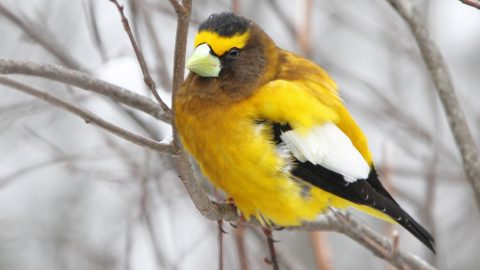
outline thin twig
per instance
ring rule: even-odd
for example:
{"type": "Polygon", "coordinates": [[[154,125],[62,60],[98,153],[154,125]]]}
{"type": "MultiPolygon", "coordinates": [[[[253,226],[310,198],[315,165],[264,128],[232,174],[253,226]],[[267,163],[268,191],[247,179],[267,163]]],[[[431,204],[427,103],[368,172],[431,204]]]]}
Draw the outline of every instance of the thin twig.
{"type": "Polygon", "coordinates": [[[30,127],[27,125],[23,126],[29,134],[32,138],[32,139],[36,140],[46,147],[51,153],[54,156],[60,156],[62,157],[66,155],[65,151],[59,146],[55,143],[43,135],[37,130],[39,129],[34,129],[30,127]]]}
{"type": "Polygon", "coordinates": [[[131,265],[132,249],[134,237],[132,237],[132,233],[134,225],[131,217],[129,217],[127,221],[125,235],[125,244],[123,256],[124,256],[123,264],[124,264],[123,270],[129,270],[131,269],[131,265]]]}
{"type": "Polygon", "coordinates": [[[312,9],[313,1],[311,0],[304,0],[305,3],[303,20],[302,24],[297,28],[297,39],[301,49],[306,58],[311,58],[312,55],[311,36],[312,17],[313,7],[312,9]]]}
{"type": "Polygon", "coordinates": [[[311,231],[310,234],[310,238],[312,243],[314,256],[315,258],[317,269],[326,270],[332,270],[333,268],[331,258],[331,254],[330,249],[326,235],[328,233],[321,231],[311,231]]]}
{"type": "MultiPolygon", "coordinates": [[[[69,51],[64,48],[55,37],[48,27],[46,27],[44,23],[38,23],[30,21],[28,18],[22,17],[13,13],[0,4],[0,14],[2,14],[24,31],[26,35],[36,42],[48,52],[50,53],[64,65],[70,68],[83,71],[88,73],[89,68],[76,61],[69,51]],[[42,24],[41,28],[38,27],[42,24]]],[[[105,49],[97,28],[96,16],[94,9],[93,2],[90,0],[88,5],[90,12],[89,16],[91,24],[90,27],[93,39],[104,61],[107,57],[105,49]]],[[[112,106],[122,112],[126,112],[132,120],[138,122],[138,118],[134,119],[127,109],[116,103],[112,103],[111,99],[106,99],[112,106]]],[[[169,117],[169,112],[167,112],[165,120],[169,117]]],[[[85,12],[87,16],[86,8],[84,5],[85,12]]]]}
{"type": "Polygon", "coordinates": [[[246,227],[243,224],[239,224],[237,228],[234,231],[234,233],[238,255],[238,256],[240,263],[240,269],[243,270],[247,270],[249,269],[248,256],[246,249],[245,242],[245,231],[246,227]]]}
{"type": "Polygon", "coordinates": [[[149,135],[152,139],[156,140],[160,140],[160,131],[155,128],[156,122],[152,123],[154,124],[148,122],[142,118],[137,115],[135,111],[129,109],[124,107],[121,107],[125,109],[121,111],[126,114],[135,125],[136,125],[149,135]]]}
{"type": "Polygon", "coordinates": [[[234,13],[238,14],[240,11],[240,1],[238,0],[231,0],[231,11],[234,13]]]}
{"type": "Polygon", "coordinates": [[[217,235],[218,245],[218,268],[219,270],[223,270],[224,268],[224,239],[223,234],[224,236],[225,232],[223,228],[223,220],[219,220],[217,221],[218,225],[217,235]]]}
{"type": "Polygon", "coordinates": [[[461,2],[466,5],[468,5],[478,9],[480,9],[480,0],[458,0],[461,2]]]}
{"type": "MultiPolygon", "coordinates": [[[[182,4],[176,0],[169,0],[172,5],[174,8],[177,15],[182,14],[186,14],[187,12],[187,8],[182,4]]],[[[188,9],[188,13],[191,13],[190,9],[189,11],[188,9]]]]}
{"type": "Polygon", "coordinates": [[[151,14],[150,10],[146,8],[146,5],[143,0],[136,0],[139,2],[140,10],[142,13],[148,35],[152,43],[153,48],[155,53],[156,67],[158,75],[163,87],[167,90],[171,90],[172,84],[170,76],[168,72],[168,66],[165,58],[165,54],[163,50],[156,30],[154,25],[152,21],[151,14]]]}
{"type": "MultiPolygon", "coordinates": [[[[392,236],[392,248],[391,252],[392,256],[397,256],[395,255],[399,252],[400,238],[400,234],[398,230],[394,229],[393,230],[391,234],[392,236]]],[[[410,269],[404,262],[400,262],[402,266],[398,267],[398,266],[396,267],[392,265],[389,269],[394,270],[399,269],[403,269],[407,270],[410,269]]]]}
{"type": "Polygon", "coordinates": [[[480,161],[477,146],[472,136],[462,108],[456,96],[452,81],[446,64],[438,48],[432,40],[424,21],[416,5],[413,1],[397,0],[387,0],[392,6],[407,23],[414,36],[424,61],[429,71],[445,110],[449,124],[458,148],[461,154],[465,173],[469,181],[476,196],[477,207],[480,207],[480,161]]]}
{"type": "Polygon", "coordinates": [[[80,158],[76,156],[67,156],[63,155],[63,156],[46,161],[24,167],[17,170],[4,176],[0,176],[0,189],[4,188],[15,181],[18,178],[44,168],[48,166],[71,162],[80,160],[80,158]]]}
{"type": "Polygon", "coordinates": [[[141,188],[140,201],[141,215],[145,223],[146,229],[149,235],[149,239],[151,242],[155,257],[156,262],[159,269],[163,269],[167,268],[167,261],[161,249],[160,242],[159,244],[156,228],[152,219],[150,208],[151,204],[150,199],[150,192],[148,186],[149,175],[150,169],[150,156],[148,152],[145,152],[144,164],[141,170],[141,176],[142,180],[140,184],[141,184],[141,188]]]}
{"type": "Polygon", "coordinates": [[[171,144],[167,144],[161,143],[140,135],[131,132],[104,120],[96,115],[86,110],[64,101],[49,94],[13,80],[8,79],[0,76],[0,83],[40,99],[52,105],[63,109],[84,119],[86,123],[91,123],[102,128],[107,131],[121,138],[131,142],[137,145],[171,155],[175,155],[177,149],[171,144]]]}
{"type": "Polygon", "coordinates": [[[267,239],[267,243],[270,255],[270,258],[269,258],[265,260],[267,263],[272,265],[272,269],[275,270],[279,270],[279,266],[277,258],[277,255],[275,250],[274,241],[273,237],[272,230],[267,228],[263,228],[263,231],[267,239]]]}
{"type": "Polygon", "coordinates": [[[19,74],[28,75],[46,78],[56,81],[71,85],[109,97],[116,101],[142,111],[160,120],[170,123],[171,119],[171,115],[169,111],[164,111],[160,106],[148,98],[121,87],[116,86],[107,82],[97,79],[90,75],[82,72],[55,65],[44,64],[27,61],[21,61],[0,59],[0,74],[19,74]]]}
{"type": "MultiPolygon", "coordinates": [[[[287,270],[304,270],[309,269],[305,264],[305,262],[294,255],[288,248],[284,249],[283,250],[281,246],[277,246],[276,250],[277,254],[277,258],[282,269],[287,270]]],[[[263,231],[259,230],[259,226],[253,226],[247,223],[241,225],[248,225],[251,227],[249,231],[260,246],[268,248],[266,244],[265,237],[263,231]]]]}
{"type": "Polygon", "coordinates": [[[151,77],[145,60],[143,54],[140,49],[136,42],[129,24],[128,20],[124,14],[124,9],[123,5],[120,5],[117,0],[109,0],[115,4],[120,14],[122,23],[123,23],[124,29],[128,35],[132,46],[135,52],[137,59],[139,63],[144,77],[144,81],[147,86],[151,91],[155,98],[165,112],[170,111],[170,110],[160,97],[156,89],[155,83],[151,77]]]}
{"type": "Polygon", "coordinates": [[[399,249],[400,235],[398,231],[397,230],[393,230],[392,235],[392,252],[393,254],[398,253],[399,249]]]}
{"type": "MultiPolygon", "coordinates": [[[[441,155],[440,154],[440,145],[442,145],[441,138],[441,133],[437,130],[440,130],[440,119],[441,113],[439,113],[440,109],[437,99],[435,91],[429,91],[430,106],[432,111],[433,117],[432,124],[433,122],[433,130],[437,131],[434,134],[431,143],[431,147],[433,151],[429,161],[424,162],[425,172],[425,190],[424,197],[425,199],[423,204],[420,208],[421,212],[420,216],[424,217],[426,229],[427,227],[435,240],[437,232],[434,219],[435,203],[437,191],[438,177],[439,174],[437,170],[441,155]]],[[[439,257],[432,253],[428,255],[428,260],[433,266],[438,266],[438,261],[439,257]]]]}
{"type": "Polygon", "coordinates": [[[82,2],[86,20],[92,41],[95,45],[103,62],[107,61],[108,57],[107,56],[107,49],[106,49],[103,41],[99,32],[97,19],[97,15],[95,11],[94,0],[90,0],[82,2]]]}
{"type": "MultiPolygon", "coordinates": [[[[144,16],[140,16],[140,12],[138,0],[132,0],[127,2],[129,2],[129,8],[131,15],[132,32],[134,37],[136,37],[136,43],[139,48],[142,48],[142,34],[141,36],[142,31],[140,31],[140,22],[139,24],[140,17],[144,16]]],[[[150,89],[147,90],[150,91],[150,89]]]]}
{"type": "Polygon", "coordinates": [[[390,239],[381,235],[357,218],[347,212],[342,212],[338,210],[331,208],[331,211],[321,216],[314,222],[308,222],[296,227],[288,227],[285,229],[292,230],[310,231],[317,230],[324,230],[335,231],[343,234],[360,244],[377,256],[389,262],[398,268],[402,269],[403,265],[407,265],[411,270],[422,269],[434,270],[435,268],[417,256],[400,250],[395,254],[391,253],[392,247],[392,243],[390,239]]]}
{"type": "Polygon", "coordinates": [[[8,9],[0,2],[0,14],[1,14],[24,31],[31,39],[36,41],[44,48],[49,52],[58,60],[64,65],[70,68],[78,70],[86,70],[86,68],[82,65],[75,59],[67,53],[67,52],[53,35],[50,31],[47,31],[46,24],[40,24],[29,21],[21,18],[12,12],[8,9]]]}

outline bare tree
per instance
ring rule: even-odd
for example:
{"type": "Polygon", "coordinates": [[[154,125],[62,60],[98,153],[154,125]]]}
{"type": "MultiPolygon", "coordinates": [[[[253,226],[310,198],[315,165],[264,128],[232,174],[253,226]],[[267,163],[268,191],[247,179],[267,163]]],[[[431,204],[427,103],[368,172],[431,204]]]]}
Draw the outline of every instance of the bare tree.
{"type": "MultiPolygon", "coordinates": [[[[202,186],[189,157],[183,150],[174,124],[172,128],[172,134],[159,141],[154,137],[154,128],[143,120],[143,116],[148,115],[158,124],[158,120],[172,125],[175,108],[169,108],[159,94],[140,46],[136,41],[123,7],[117,0],[111,0],[119,13],[123,28],[128,36],[142,72],[146,87],[153,96],[155,100],[97,78],[93,75],[92,68],[83,66],[63,48],[53,36],[48,29],[38,29],[35,23],[17,15],[0,3],[0,13],[44,48],[65,67],[37,62],[0,59],[0,84],[19,91],[80,117],[88,124],[97,126],[104,130],[104,139],[125,163],[131,173],[127,177],[138,178],[138,198],[139,210],[138,219],[144,222],[155,256],[158,268],[176,268],[165,256],[159,242],[152,213],[155,202],[151,185],[157,185],[161,174],[152,168],[152,156],[147,152],[141,161],[131,159],[128,152],[112,142],[108,134],[112,134],[155,153],[155,159],[161,160],[165,166],[172,166],[196,208],[206,219],[214,221],[222,220],[241,223],[235,233],[237,247],[242,269],[248,269],[250,253],[246,235],[250,229],[260,226],[255,220],[245,223],[241,221],[234,206],[213,201],[202,186]],[[148,136],[118,125],[88,110],[76,98],[73,102],[56,94],[55,90],[32,85],[19,79],[10,79],[15,75],[25,75],[62,83],[80,89],[106,97],[127,114],[129,119],[141,126],[148,136]]],[[[389,0],[411,29],[443,104],[463,161],[465,172],[476,194],[477,202],[480,201],[480,167],[477,149],[454,91],[445,62],[432,40],[416,7],[410,2],[389,0]]],[[[341,233],[361,245],[376,256],[385,260],[398,269],[435,269],[431,265],[413,253],[401,250],[399,246],[400,236],[384,236],[349,213],[332,208],[317,221],[285,229],[289,231],[332,231],[341,233]]],[[[183,82],[187,40],[192,11],[192,0],[169,0],[177,22],[174,52],[173,80],[165,80],[165,70],[159,70],[163,87],[172,85],[172,99],[183,82]]],[[[316,52],[312,45],[314,26],[312,19],[313,1],[305,1],[305,17],[298,31],[276,1],[269,1],[270,5],[292,37],[297,40],[305,55],[314,56],[316,52]]],[[[386,115],[409,124],[421,140],[429,141],[432,135],[403,112],[379,91],[371,87],[377,98],[389,106],[386,115]]],[[[134,0],[141,8],[145,23],[157,56],[164,55],[158,42],[147,7],[169,10],[161,4],[145,0],[134,0]]],[[[131,269],[130,258],[136,221],[129,219],[126,231],[124,269],[131,269]]],[[[316,247],[318,264],[328,268],[329,260],[325,252],[325,236],[316,233],[311,235],[316,247]]],[[[90,3],[89,17],[93,35],[104,59],[107,49],[100,39],[95,14],[90,3]]],[[[290,256],[282,251],[278,253],[280,266],[290,269],[297,269],[291,261],[282,258],[290,256]]],[[[240,1],[232,1],[232,7],[237,12],[241,12],[240,1]]],[[[433,195],[429,194],[428,205],[434,204],[433,195]]],[[[0,181],[0,189],[5,185],[11,181],[0,181]]],[[[440,148],[441,153],[449,153],[449,149],[440,148]]],[[[72,159],[60,159],[61,162],[72,162],[72,159]]],[[[425,215],[433,214],[430,206],[425,215]]],[[[73,165],[71,171],[81,171],[73,165]]],[[[56,158],[47,164],[59,162],[56,158]]],[[[435,175],[430,174],[430,179],[436,180],[435,175]]],[[[226,247],[222,241],[221,252],[226,247]]],[[[418,205],[418,198],[411,198],[418,205]]],[[[162,58],[161,62],[165,65],[167,61],[162,58]]],[[[220,260],[227,254],[223,251],[220,260]]],[[[105,266],[110,264],[102,259],[105,266]]],[[[401,197],[411,196],[406,194],[401,197]]]]}

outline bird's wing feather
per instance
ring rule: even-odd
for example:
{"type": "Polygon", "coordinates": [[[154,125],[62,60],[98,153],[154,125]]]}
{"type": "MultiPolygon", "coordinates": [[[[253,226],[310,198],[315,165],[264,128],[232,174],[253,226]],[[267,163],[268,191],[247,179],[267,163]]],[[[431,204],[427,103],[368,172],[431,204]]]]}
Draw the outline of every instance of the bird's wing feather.
{"type": "MultiPolygon", "coordinates": [[[[338,87],[326,72],[320,67],[314,63],[302,57],[286,51],[281,51],[281,63],[278,78],[296,84],[304,93],[308,93],[312,99],[323,106],[327,106],[337,114],[337,119],[331,119],[336,125],[351,141],[370,166],[372,162],[371,154],[369,150],[367,140],[363,133],[349,113],[339,96],[338,87]]],[[[320,122],[315,124],[321,124],[320,122]]]]}
{"type": "MultiPolygon", "coordinates": [[[[375,212],[368,211],[368,213],[377,217],[384,219],[383,213],[388,216],[403,226],[434,252],[434,241],[432,236],[406,212],[401,208],[384,188],[378,179],[375,169],[367,167],[367,177],[351,179],[354,166],[359,166],[359,164],[353,165],[337,167],[331,165],[330,161],[325,162],[325,158],[330,152],[335,156],[344,156],[333,153],[335,149],[323,145],[327,149],[320,149],[322,144],[315,145],[316,150],[312,151],[306,149],[307,145],[312,143],[312,138],[298,142],[301,138],[297,138],[295,143],[286,142],[284,134],[294,131],[288,124],[270,123],[272,130],[273,140],[276,145],[286,147],[294,158],[295,165],[291,167],[290,174],[295,178],[309,183],[328,192],[357,204],[367,206],[377,210],[383,214],[379,215],[375,212]],[[313,152],[320,153],[316,158],[313,152]],[[346,175],[343,171],[347,171],[351,175],[346,175]],[[296,145],[303,145],[299,147],[296,145]]],[[[343,158],[347,162],[354,162],[367,163],[363,160],[343,158]]],[[[345,142],[345,139],[335,139],[335,141],[345,142]]],[[[350,146],[348,151],[354,151],[350,149],[355,148],[350,146]]],[[[334,146],[339,142],[335,142],[330,146],[334,146]]],[[[343,159],[335,159],[339,162],[343,159]]]]}
{"type": "Polygon", "coordinates": [[[315,165],[319,165],[343,175],[346,181],[353,182],[359,179],[367,179],[370,169],[368,164],[346,135],[332,122],[328,122],[323,124],[312,127],[310,131],[305,134],[292,130],[284,132],[281,136],[282,140],[298,160],[302,162],[308,161],[315,165]]]}
{"type": "MultiPolygon", "coordinates": [[[[298,160],[304,162],[308,161],[315,165],[319,165],[343,175],[347,181],[352,182],[358,179],[366,179],[370,171],[370,165],[346,133],[335,124],[342,121],[341,114],[337,112],[344,112],[338,109],[338,102],[328,101],[321,99],[321,95],[313,89],[315,85],[283,80],[276,80],[265,84],[255,95],[254,99],[260,101],[253,106],[258,110],[257,117],[276,123],[288,123],[291,129],[281,134],[281,139],[298,160]]],[[[330,91],[325,89],[321,91],[330,91]]],[[[337,101],[339,99],[331,98],[337,101]]]]}
{"type": "Polygon", "coordinates": [[[300,179],[335,195],[348,200],[356,204],[370,207],[390,217],[407,229],[426,245],[433,250],[433,239],[431,235],[399,206],[381,184],[371,161],[365,138],[345,107],[333,108],[324,103],[301,84],[287,81],[273,81],[261,89],[257,95],[261,97],[256,105],[258,118],[263,124],[267,123],[271,128],[273,142],[280,147],[286,148],[291,154],[294,165],[290,169],[290,174],[295,178],[300,179]]]}
{"type": "Polygon", "coordinates": [[[339,116],[335,109],[319,100],[306,88],[302,84],[285,80],[274,80],[264,85],[249,99],[244,102],[248,102],[250,108],[256,109],[256,117],[260,119],[268,119],[280,123],[287,122],[294,128],[302,132],[306,132],[312,127],[325,122],[335,122],[339,120],[339,116]]]}

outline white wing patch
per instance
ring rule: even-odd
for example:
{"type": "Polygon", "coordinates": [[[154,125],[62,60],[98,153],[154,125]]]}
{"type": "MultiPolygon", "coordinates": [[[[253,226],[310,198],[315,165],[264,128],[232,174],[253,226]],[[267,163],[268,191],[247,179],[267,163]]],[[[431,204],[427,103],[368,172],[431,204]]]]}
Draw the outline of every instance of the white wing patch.
{"type": "Polygon", "coordinates": [[[309,161],[316,165],[320,165],[328,169],[343,175],[347,182],[354,182],[359,179],[367,179],[370,169],[368,164],[346,135],[333,123],[327,123],[312,128],[310,132],[306,134],[301,134],[293,130],[285,132],[280,136],[292,153],[299,161],[304,162],[309,161]]]}

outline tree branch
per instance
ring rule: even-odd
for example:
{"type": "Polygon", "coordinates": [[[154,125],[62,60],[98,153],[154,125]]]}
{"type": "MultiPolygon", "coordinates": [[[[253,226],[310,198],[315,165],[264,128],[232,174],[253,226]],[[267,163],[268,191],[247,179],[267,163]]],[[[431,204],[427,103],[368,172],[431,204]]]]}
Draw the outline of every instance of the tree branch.
{"type": "Polygon", "coordinates": [[[465,118],[464,113],[457,99],[447,66],[438,48],[432,40],[421,15],[417,7],[412,1],[398,0],[387,0],[391,5],[407,23],[415,38],[421,54],[436,87],[439,96],[446,113],[449,124],[458,148],[461,154],[463,163],[463,168],[476,196],[477,205],[480,209],[480,160],[476,144],[470,132],[468,124],[465,118]]]}
{"type": "Polygon", "coordinates": [[[101,36],[98,28],[97,15],[95,7],[95,3],[94,0],[89,0],[87,1],[82,1],[83,8],[87,25],[92,41],[95,45],[96,50],[97,49],[102,60],[102,62],[106,62],[108,58],[107,50],[101,36]]]}
{"type": "Polygon", "coordinates": [[[123,9],[124,9],[123,5],[120,5],[117,0],[109,0],[115,4],[120,14],[122,23],[126,32],[127,33],[132,46],[135,52],[135,54],[140,65],[144,78],[145,83],[152,93],[157,101],[165,112],[170,112],[170,110],[160,97],[156,89],[155,83],[151,77],[145,60],[143,54],[140,49],[136,42],[129,24],[128,20],[124,14],[123,9]]]}
{"type": "MultiPolygon", "coordinates": [[[[37,27],[41,24],[32,21],[24,16],[22,17],[12,12],[0,3],[0,14],[2,14],[14,24],[20,28],[23,32],[57,59],[62,65],[77,70],[81,70],[88,73],[89,69],[76,60],[58,41],[50,29],[44,25],[41,28],[37,27]]],[[[103,60],[107,59],[106,52],[97,28],[93,2],[89,1],[84,7],[87,22],[90,22],[90,28],[94,44],[96,44],[100,54],[103,60]]],[[[139,118],[117,103],[111,104],[120,111],[125,113],[135,122],[145,127],[139,118]]],[[[106,102],[112,102],[108,98],[106,102]]]]}
{"type": "Polygon", "coordinates": [[[0,76],[0,84],[6,85],[22,92],[40,99],[52,105],[63,109],[84,119],[86,123],[91,123],[121,138],[140,146],[148,148],[165,154],[174,155],[176,154],[176,147],[172,144],[166,144],[158,142],[143,136],[131,132],[113,124],[84,109],[55,97],[49,94],[13,80],[0,76]]]}
{"type": "Polygon", "coordinates": [[[188,6],[186,9],[183,4],[181,4],[176,0],[169,0],[173,7],[174,7],[176,14],[177,12],[177,17],[180,14],[184,14],[188,12],[190,17],[191,9],[187,10],[188,6]]]}
{"type": "Polygon", "coordinates": [[[30,37],[32,40],[36,40],[39,44],[49,52],[63,64],[73,69],[81,70],[85,70],[87,69],[66,52],[66,51],[54,36],[44,28],[47,26],[43,25],[40,29],[39,24],[21,18],[12,12],[8,9],[0,2],[0,14],[4,15],[8,20],[24,31],[26,35],[30,37]]]}
{"type": "Polygon", "coordinates": [[[306,58],[311,58],[312,54],[312,43],[311,45],[312,39],[312,17],[313,7],[312,9],[313,4],[312,0],[306,0],[304,4],[305,6],[303,10],[304,12],[304,17],[301,26],[297,27],[296,30],[297,41],[301,50],[306,58]]]}
{"type": "Polygon", "coordinates": [[[333,270],[331,255],[331,251],[329,243],[327,237],[326,238],[327,233],[317,230],[318,231],[313,231],[309,234],[315,259],[317,269],[326,270],[333,270]]]}
{"type": "Polygon", "coordinates": [[[109,97],[116,101],[142,111],[160,120],[171,123],[171,114],[165,111],[157,104],[148,98],[121,87],[116,86],[107,82],[95,78],[88,74],[78,71],[73,70],[56,65],[43,64],[27,61],[21,61],[0,59],[0,74],[19,74],[28,75],[46,78],[56,81],[71,85],[109,97]]]}
{"type": "Polygon", "coordinates": [[[82,159],[78,156],[69,156],[63,155],[60,157],[38,163],[30,165],[20,168],[13,172],[0,177],[0,189],[4,188],[15,181],[19,178],[25,175],[30,174],[36,171],[44,168],[48,166],[52,166],[57,164],[66,163],[82,159]]]}
{"type": "Polygon", "coordinates": [[[480,0],[458,0],[461,2],[466,5],[468,5],[478,9],[480,9],[480,0]]]}
{"type": "MultiPolygon", "coordinates": [[[[225,219],[228,220],[236,219],[237,215],[236,209],[230,205],[217,204],[211,201],[201,187],[197,183],[189,158],[185,151],[181,151],[179,155],[175,157],[175,165],[180,178],[197,209],[207,218],[213,220],[225,219]]],[[[174,56],[173,87],[172,103],[173,107],[173,111],[175,111],[175,97],[177,92],[184,80],[184,71],[186,46],[191,10],[191,0],[183,0],[181,5],[177,0],[171,0],[172,4],[177,12],[177,26],[175,47],[174,56]]],[[[181,143],[177,135],[177,131],[175,125],[173,125],[173,133],[174,143],[177,147],[181,148],[181,143]]]]}
{"type": "MultiPolygon", "coordinates": [[[[174,58],[173,89],[173,93],[177,92],[183,82],[184,78],[185,62],[186,45],[188,33],[192,2],[191,0],[183,0],[181,5],[177,0],[170,0],[175,9],[177,13],[177,27],[175,45],[174,58]]],[[[175,95],[172,95],[172,102],[174,101],[175,95]]]]}
{"type": "Polygon", "coordinates": [[[234,234],[236,245],[236,249],[237,249],[240,266],[240,270],[249,270],[249,266],[248,255],[246,248],[245,241],[245,230],[246,226],[240,225],[235,231],[234,229],[234,234]]]}
{"type": "Polygon", "coordinates": [[[436,269],[417,256],[410,253],[399,250],[393,245],[392,241],[376,232],[370,227],[360,220],[347,212],[343,212],[330,207],[330,211],[325,214],[320,216],[315,222],[309,222],[297,227],[290,227],[286,229],[291,230],[309,231],[320,230],[327,230],[342,233],[371,251],[374,255],[387,261],[399,269],[410,269],[414,270],[419,269],[431,270],[436,269]]]}
{"type": "Polygon", "coordinates": [[[156,67],[158,75],[163,87],[167,90],[171,90],[172,84],[170,76],[168,72],[168,65],[166,61],[164,52],[163,50],[153,22],[151,16],[151,10],[147,8],[147,4],[142,0],[135,0],[139,2],[140,10],[142,14],[145,23],[146,31],[147,29],[149,39],[150,39],[155,53],[156,67]]]}

